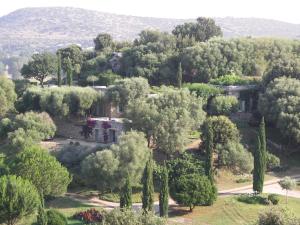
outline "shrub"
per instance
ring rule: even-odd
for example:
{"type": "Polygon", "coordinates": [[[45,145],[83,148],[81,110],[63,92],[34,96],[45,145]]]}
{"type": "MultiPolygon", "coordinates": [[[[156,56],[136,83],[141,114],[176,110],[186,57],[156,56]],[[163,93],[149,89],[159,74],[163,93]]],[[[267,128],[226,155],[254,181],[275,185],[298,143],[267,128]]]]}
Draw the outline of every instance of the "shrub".
{"type": "Polygon", "coordinates": [[[269,169],[269,171],[274,169],[280,167],[280,159],[278,157],[271,153],[267,152],[266,157],[266,166],[268,171],[269,169]]]}
{"type": "Polygon", "coordinates": [[[76,213],[73,215],[73,219],[79,220],[84,222],[85,224],[89,224],[93,223],[102,222],[103,218],[103,216],[100,212],[95,209],[89,209],[86,211],[84,211],[76,213]]]}
{"type": "Polygon", "coordinates": [[[209,99],[211,97],[219,95],[223,93],[223,90],[213,85],[208,84],[204,83],[188,83],[183,85],[185,86],[184,87],[188,88],[191,92],[195,92],[198,97],[201,97],[205,99],[209,99]]]}
{"type": "Polygon", "coordinates": [[[190,207],[190,212],[195,206],[206,205],[212,205],[215,200],[216,200],[217,196],[217,189],[206,176],[202,176],[197,174],[189,174],[187,175],[183,175],[179,177],[172,182],[170,186],[170,194],[173,199],[179,204],[190,207]]]}
{"type": "Polygon", "coordinates": [[[264,197],[259,195],[247,194],[242,194],[237,197],[237,199],[238,201],[243,202],[249,204],[254,204],[269,205],[269,203],[270,203],[268,199],[264,197]]]}
{"type": "Polygon", "coordinates": [[[235,142],[229,142],[224,145],[219,143],[216,147],[217,151],[219,155],[219,166],[224,166],[237,173],[250,173],[253,169],[253,158],[252,154],[245,149],[242,144],[235,142]]]}
{"type": "Polygon", "coordinates": [[[149,212],[148,213],[136,212],[129,210],[125,210],[115,209],[105,215],[103,225],[131,225],[164,225],[166,224],[166,220],[160,218],[154,215],[153,213],[149,212]]]}
{"type": "Polygon", "coordinates": [[[239,105],[238,99],[234,96],[217,96],[211,100],[210,109],[211,114],[216,115],[229,115],[238,111],[239,105]]]}
{"type": "Polygon", "coordinates": [[[212,84],[217,85],[227,86],[232,85],[243,85],[258,84],[259,81],[261,81],[257,79],[252,77],[241,77],[234,74],[228,74],[230,75],[225,75],[215,79],[213,79],[209,82],[212,84]]]}
{"type": "Polygon", "coordinates": [[[279,199],[280,200],[278,195],[274,194],[270,194],[268,195],[268,199],[273,205],[277,205],[279,203],[279,199]]]}
{"type": "Polygon", "coordinates": [[[47,215],[48,221],[47,225],[67,225],[68,223],[67,219],[63,214],[56,210],[52,209],[51,208],[48,212],[47,210],[47,215]]]}
{"type": "Polygon", "coordinates": [[[263,213],[260,214],[259,217],[257,224],[258,225],[298,225],[300,224],[300,220],[292,213],[287,209],[272,207],[272,208],[263,213]]]}

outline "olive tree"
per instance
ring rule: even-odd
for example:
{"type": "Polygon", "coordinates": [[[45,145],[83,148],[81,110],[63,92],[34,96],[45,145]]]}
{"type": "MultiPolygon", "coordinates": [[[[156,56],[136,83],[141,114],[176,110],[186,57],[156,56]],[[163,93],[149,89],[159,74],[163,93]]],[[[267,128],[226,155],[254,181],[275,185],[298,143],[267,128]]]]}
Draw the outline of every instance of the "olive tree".
{"type": "Polygon", "coordinates": [[[8,176],[4,176],[0,177],[0,224],[4,223],[8,225],[13,225],[18,223],[21,218],[25,217],[35,213],[38,208],[40,204],[40,198],[38,192],[36,188],[32,183],[27,180],[22,179],[21,177],[17,177],[13,175],[8,176]]]}
{"type": "Polygon", "coordinates": [[[286,205],[287,203],[288,195],[288,191],[294,189],[296,186],[296,180],[295,180],[290,177],[284,177],[284,179],[283,179],[278,182],[282,189],[286,190],[286,205]]]}
{"type": "Polygon", "coordinates": [[[213,98],[210,105],[210,110],[211,114],[216,115],[229,115],[238,111],[239,105],[238,99],[234,96],[218,96],[214,98],[213,98]]]}
{"type": "Polygon", "coordinates": [[[109,191],[118,190],[125,184],[127,174],[131,174],[131,182],[133,187],[139,184],[144,170],[145,164],[150,155],[150,150],[147,146],[147,142],[142,132],[130,131],[120,136],[118,143],[113,145],[108,149],[90,155],[85,159],[83,161],[81,165],[81,171],[82,175],[88,184],[96,186],[102,193],[109,191]]]}

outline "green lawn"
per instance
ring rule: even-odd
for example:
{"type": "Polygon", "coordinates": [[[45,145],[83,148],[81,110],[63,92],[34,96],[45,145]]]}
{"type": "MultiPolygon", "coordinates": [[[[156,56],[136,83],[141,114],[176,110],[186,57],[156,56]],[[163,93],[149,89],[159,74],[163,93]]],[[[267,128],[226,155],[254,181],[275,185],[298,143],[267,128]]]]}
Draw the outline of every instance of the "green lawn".
{"type": "MultiPolygon", "coordinates": [[[[262,212],[271,207],[257,204],[253,205],[244,203],[237,201],[236,197],[219,197],[215,204],[213,206],[201,207],[196,207],[191,214],[187,208],[179,207],[181,208],[175,208],[175,212],[172,213],[171,217],[181,216],[189,220],[191,220],[192,224],[203,225],[247,225],[256,220],[260,212],[262,212]]],[[[300,199],[290,198],[289,199],[288,207],[293,211],[295,215],[300,215],[300,199]]],[[[285,206],[284,196],[280,196],[280,201],[279,205],[286,207],[285,206]]]]}

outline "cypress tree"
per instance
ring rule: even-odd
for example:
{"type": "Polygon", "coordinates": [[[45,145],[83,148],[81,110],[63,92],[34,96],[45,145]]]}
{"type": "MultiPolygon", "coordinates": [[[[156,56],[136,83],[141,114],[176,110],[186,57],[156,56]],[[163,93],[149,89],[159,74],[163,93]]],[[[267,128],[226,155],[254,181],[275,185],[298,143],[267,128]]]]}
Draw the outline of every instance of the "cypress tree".
{"type": "Polygon", "coordinates": [[[262,118],[259,128],[259,133],[257,139],[257,148],[254,154],[254,163],[253,182],[253,191],[256,193],[263,193],[264,177],[266,169],[266,142],[265,125],[264,118],[262,118]]]}
{"type": "Polygon", "coordinates": [[[127,177],[125,184],[121,190],[120,197],[120,208],[131,208],[132,206],[132,189],[130,180],[130,176],[128,174],[127,177]]]}
{"type": "Polygon", "coordinates": [[[159,202],[159,208],[160,216],[163,217],[168,217],[168,208],[169,194],[168,177],[168,171],[166,165],[164,165],[161,178],[160,185],[159,202]]]}
{"type": "Polygon", "coordinates": [[[73,79],[73,74],[71,62],[70,58],[68,58],[67,61],[67,83],[70,87],[72,85],[73,79]]]}
{"type": "Polygon", "coordinates": [[[205,171],[206,177],[207,175],[210,180],[212,183],[214,179],[213,178],[213,132],[211,127],[209,126],[208,125],[206,136],[206,145],[205,147],[206,153],[205,171]]]}
{"type": "Polygon", "coordinates": [[[181,61],[178,66],[177,77],[177,85],[180,89],[182,86],[182,70],[181,61]]]}
{"type": "Polygon", "coordinates": [[[61,85],[61,81],[62,83],[61,78],[61,53],[58,53],[57,60],[57,84],[60,88],[61,85]]]}
{"type": "Polygon", "coordinates": [[[150,158],[148,161],[144,170],[144,172],[142,180],[143,184],[142,203],[142,207],[145,212],[152,211],[153,209],[153,202],[154,204],[153,197],[154,190],[153,181],[153,167],[152,156],[150,156],[150,158]]]}
{"type": "Polygon", "coordinates": [[[47,214],[44,208],[44,198],[42,194],[41,195],[41,205],[40,205],[38,210],[37,221],[36,225],[47,225],[48,221],[47,214]]]}

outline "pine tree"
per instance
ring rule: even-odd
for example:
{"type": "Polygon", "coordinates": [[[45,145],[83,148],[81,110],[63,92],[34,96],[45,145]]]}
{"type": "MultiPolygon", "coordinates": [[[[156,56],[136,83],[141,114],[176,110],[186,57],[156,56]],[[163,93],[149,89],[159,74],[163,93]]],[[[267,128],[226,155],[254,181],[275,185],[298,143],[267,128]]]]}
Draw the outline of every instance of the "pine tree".
{"type": "Polygon", "coordinates": [[[259,132],[257,140],[257,148],[254,154],[254,163],[253,182],[253,191],[256,193],[263,193],[264,177],[266,169],[266,142],[265,125],[264,118],[262,118],[259,128],[259,132]]]}
{"type": "Polygon", "coordinates": [[[180,89],[182,86],[182,70],[181,61],[178,66],[177,77],[177,85],[180,89]]]}
{"type": "Polygon", "coordinates": [[[209,126],[207,129],[206,144],[205,148],[206,152],[206,153],[205,172],[208,177],[212,183],[214,179],[213,176],[213,132],[211,127],[209,126]]]}
{"type": "Polygon", "coordinates": [[[57,60],[57,84],[60,88],[62,82],[61,79],[61,55],[62,54],[58,53],[57,60]]]}
{"type": "Polygon", "coordinates": [[[144,170],[143,179],[142,177],[143,187],[142,204],[142,208],[143,208],[145,212],[152,211],[153,209],[153,202],[154,204],[153,197],[154,190],[153,181],[153,167],[152,156],[150,156],[150,158],[148,161],[144,170]]]}
{"type": "Polygon", "coordinates": [[[70,87],[72,85],[73,81],[73,73],[72,66],[70,58],[68,58],[67,61],[67,83],[70,87]]]}
{"type": "Polygon", "coordinates": [[[166,165],[164,165],[162,172],[161,180],[160,185],[159,202],[159,208],[160,216],[163,217],[168,217],[168,208],[169,194],[168,177],[168,171],[166,165]]]}
{"type": "Polygon", "coordinates": [[[36,225],[47,225],[48,221],[47,214],[44,208],[44,198],[42,194],[41,195],[41,205],[40,205],[38,210],[37,221],[36,225]]]}
{"type": "Polygon", "coordinates": [[[132,206],[132,189],[130,180],[130,176],[128,174],[127,177],[125,184],[121,190],[120,197],[120,208],[131,208],[132,206]]]}

